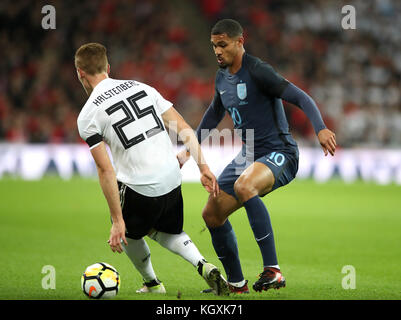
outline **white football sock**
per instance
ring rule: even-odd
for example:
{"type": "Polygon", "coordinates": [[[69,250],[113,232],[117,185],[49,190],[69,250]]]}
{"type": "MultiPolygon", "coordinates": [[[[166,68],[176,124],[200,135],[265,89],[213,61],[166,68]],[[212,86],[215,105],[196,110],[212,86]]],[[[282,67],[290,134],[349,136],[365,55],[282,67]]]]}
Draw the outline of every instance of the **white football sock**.
{"type": "Polygon", "coordinates": [[[142,276],[145,282],[149,282],[156,279],[156,275],[153,268],[150,257],[150,250],[146,242],[143,238],[137,240],[126,238],[128,243],[128,247],[122,242],[123,249],[136,268],[142,276]]]}
{"type": "Polygon", "coordinates": [[[277,269],[280,270],[280,269],[279,265],[267,265],[269,266],[264,266],[264,268],[272,267],[277,269]]]}
{"type": "Polygon", "coordinates": [[[204,258],[199,251],[188,235],[184,231],[180,234],[170,234],[162,232],[157,231],[148,236],[156,241],[162,246],[166,248],[172,252],[179,255],[192,264],[193,266],[198,267],[198,262],[204,259],[204,258]]]}

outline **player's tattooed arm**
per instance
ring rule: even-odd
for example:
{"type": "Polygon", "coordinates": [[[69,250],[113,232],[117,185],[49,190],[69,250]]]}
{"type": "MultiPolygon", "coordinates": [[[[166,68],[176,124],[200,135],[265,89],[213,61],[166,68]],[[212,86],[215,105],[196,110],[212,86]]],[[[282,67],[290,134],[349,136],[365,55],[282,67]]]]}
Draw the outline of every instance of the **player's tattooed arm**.
{"type": "MultiPolygon", "coordinates": [[[[225,109],[222,105],[219,93],[215,89],[215,95],[212,102],[204,114],[198,127],[195,133],[199,143],[206,139],[212,129],[216,128],[221,121],[224,117],[225,113],[225,109]]],[[[181,168],[190,157],[190,153],[188,149],[186,149],[181,151],[177,154],[177,158],[179,162],[181,168]]]]}
{"type": "Polygon", "coordinates": [[[162,115],[163,120],[166,127],[170,129],[176,130],[178,135],[184,144],[186,148],[194,159],[198,166],[201,174],[201,183],[209,193],[212,193],[216,196],[219,192],[219,188],[217,180],[213,174],[210,170],[202,153],[202,151],[197,138],[193,130],[186,122],[182,117],[175,109],[176,108],[172,107],[165,111],[162,115]]]}

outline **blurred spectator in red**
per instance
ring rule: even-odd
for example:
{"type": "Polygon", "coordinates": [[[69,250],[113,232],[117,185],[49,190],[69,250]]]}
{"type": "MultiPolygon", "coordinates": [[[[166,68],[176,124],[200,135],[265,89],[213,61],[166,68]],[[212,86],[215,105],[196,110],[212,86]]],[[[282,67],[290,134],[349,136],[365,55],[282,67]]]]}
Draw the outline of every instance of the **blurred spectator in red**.
{"type": "MultiPolygon", "coordinates": [[[[55,30],[41,29],[41,9],[49,1],[3,0],[0,4],[0,44],[7,58],[0,61],[0,141],[43,143],[75,143],[80,141],[76,127],[76,118],[87,98],[77,82],[73,61],[74,52],[81,44],[91,41],[104,43],[109,51],[112,77],[138,80],[152,85],[174,104],[192,126],[196,127],[213,96],[215,61],[204,57],[213,57],[208,37],[200,39],[198,27],[208,30],[220,18],[231,18],[239,20],[245,29],[245,47],[247,51],[260,57],[275,67],[278,72],[310,94],[318,104],[327,125],[337,133],[337,141],[342,146],[401,147],[401,1],[392,0],[371,2],[352,0],[346,3],[355,6],[357,14],[357,30],[342,30],[341,25],[341,8],[345,3],[334,0],[293,1],[285,0],[258,0],[247,2],[240,0],[193,0],[185,3],[193,6],[198,22],[196,26],[184,24],[173,1],[161,0],[105,0],[81,1],[78,6],[62,0],[50,0],[57,13],[57,26],[55,30]]],[[[287,103],[285,108],[292,131],[304,145],[317,145],[311,125],[301,110],[287,103]]],[[[226,117],[218,128],[231,127],[230,120],[226,117]]]]}

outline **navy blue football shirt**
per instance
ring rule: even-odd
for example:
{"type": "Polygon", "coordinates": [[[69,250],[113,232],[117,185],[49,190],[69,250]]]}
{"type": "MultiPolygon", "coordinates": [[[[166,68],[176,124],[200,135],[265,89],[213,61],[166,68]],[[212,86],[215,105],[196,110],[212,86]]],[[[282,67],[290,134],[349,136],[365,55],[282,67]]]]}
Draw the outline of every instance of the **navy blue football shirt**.
{"type": "Polygon", "coordinates": [[[219,69],[216,75],[215,84],[215,94],[212,102],[197,130],[198,140],[201,142],[201,129],[214,129],[224,116],[225,112],[228,112],[232,119],[234,124],[234,128],[242,130],[241,138],[246,144],[246,129],[253,129],[254,149],[255,154],[264,153],[270,150],[285,150],[289,152],[296,152],[297,144],[290,134],[288,124],[280,96],[289,83],[288,81],[281,76],[268,64],[259,59],[244,52],[241,69],[236,74],[230,74],[227,68],[219,69]]]}

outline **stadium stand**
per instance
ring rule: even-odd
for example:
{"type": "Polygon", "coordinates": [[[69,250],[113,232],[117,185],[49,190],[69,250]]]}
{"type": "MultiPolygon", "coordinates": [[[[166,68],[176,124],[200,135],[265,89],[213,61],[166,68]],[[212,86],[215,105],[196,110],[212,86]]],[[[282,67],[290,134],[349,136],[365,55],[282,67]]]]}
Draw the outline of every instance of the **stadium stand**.
{"type": "MultiPolygon", "coordinates": [[[[4,51],[4,57],[0,62],[0,141],[38,143],[81,143],[76,126],[76,118],[87,97],[76,78],[73,60],[75,49],[85,42],[101,42],[108,48],[112,70],[111,77],[139,80],[154,86],[173,103],[193,127],[197,126],[213,95],[215,62],[208,38],[200,39],[194,28],[176,11],[177,1],[159,1],[153,0],[117,1],[113,0],[83,1],[76,6],[62,0],[50,1],[57,11],[57,26],[55,30],[42,30],[41,25],[41,8],[48,2],[23,0],[19,1],[3,0],[0,5],[0,44],[4,51]],[[202,44],[202,55],[209,51],[209,56],[201,60],[196,43],[202,44]]],[[[288,79],[309,93],[317,102],[327,125],[336,132],[340,147],[400,147],[401,140],[401,1],[391,0],[370,2],[355,0],[346,2],[357,8],[357,30],[342,30],[341,25],[341,8],[345,2],[329,0],[299,1],[278,0],[245,2],[238,0],[194,0],[189,2],[196,13],[200,16],[206,35],[216,20],[229,17],[239,20],[245,29],[245,47],[247,51],[265,60],[288,79]]],[[[315,146],[317,142],[311,126],[302,111],[288,104],[286,110],[292,132],[301,145],[315,146]]],[[[230,119],[225,119],[221,126],[230,127],[230,119]]]]}

